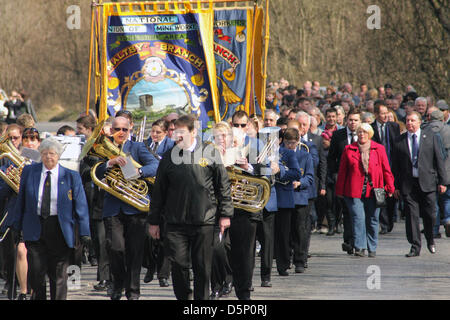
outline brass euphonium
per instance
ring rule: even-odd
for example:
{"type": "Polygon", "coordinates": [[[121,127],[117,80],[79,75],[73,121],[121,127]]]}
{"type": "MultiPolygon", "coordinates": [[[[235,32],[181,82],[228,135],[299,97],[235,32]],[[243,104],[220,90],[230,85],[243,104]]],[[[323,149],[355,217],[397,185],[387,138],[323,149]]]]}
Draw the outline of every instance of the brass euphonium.
{"type": "Polygon", "coordinates": [[[254,176],[234,166],[226,167],[229,178],[231,187],[231,194],[233,205],[236,208],[242,209],[249,212],[257,212],[263,209],[269,200],[271,187],[269,180],[265,177],[254,176]]]}
{"type": "Polygon", "coordinates": [[[6,158],[10,160],[16,167],[9,169],[6,173],[0,170],[0,177],[17,193],[19,192],[20,180],[22,170],[24,166],[31,163],[29,160],[22,156],[19,151],[13,144],[6,134],[0,137],[0,160],[6,158]]]}
{"type": "MultiPolygon", "coordinates": [[[[148,187],[147,182],[154,184],[154,178],[126,180],[120,168],[114,167],[107,170],[104,179],[98,179],[95,173],[97,169],[104,161],[100,161],[93,166],[91,170],[91,176],[92,180],[97,186],[121,200],[141,211],[148,212],[150,205],[150,201],[147,197],[148,191],[148,187]]],[[[83,148],[80,159],[89,154],[108,160],[118,156],[128,157],[116,146],[106,136],[100,133],[103,127],[103,121],[97,127],[83,148]]],[[[132,160],[135,167],[138,168],[143,167],[134,160],[132,160]]]]}

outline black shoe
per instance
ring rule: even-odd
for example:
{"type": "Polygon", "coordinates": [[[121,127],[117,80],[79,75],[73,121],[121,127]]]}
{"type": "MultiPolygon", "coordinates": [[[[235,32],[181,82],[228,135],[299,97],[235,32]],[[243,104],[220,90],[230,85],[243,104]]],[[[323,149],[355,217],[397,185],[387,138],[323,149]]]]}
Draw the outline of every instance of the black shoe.
{"type": "Polygon", "coordinates": [[[120,291],[113,291],[111,295],[111,300],[120,300],[122,296],[122,292],[120,291]]]}
{"type": "Polygon", "coordinates": [[[109,283],[108,281],[104,280],[101,281],[97,284],[92,287],[97,291],[103,291],[107,290],[109,283]]]}
{"type": "Polygon", "coordinates": [[[448,223],[444,225],[445,233],[446,237],[450,237],[450,223],[448,223]]]}
{"type": "Polygon", "coordinates": [[[354,251],[353,247],[350,245],[344,242],[343,244],[342,242],[342,250],[347,252],[349,255],[353,255],[354,251]]]}
{"type": "Polygon", "coordinates": [[[369,251],[368,253],[368,257],[371,258],[375,258],[376,256],[376,252],[374,251],[369,251]]]}
{"type": "Polygon", "coordinates": [[[330,229],[326,234],[326,236],[333,236],[335,233],[336,232],[332,229],[330,229]]]}
{"type": "Polygon", "coordinates": [[[342,232],[342,227],[339,225],[337,225],[335,229],[335,231],[337,234],[341,234],[342,232]]]}
{"type": "Polygon", "coordinates": [[[436,233],[438,234],[433,234],[433,239],[440,239],[441,237],[441,233],[436,233]]]}
{"type": "Polygon", "coordinates": [[[249,289],[250,292],[253,292],[254,291],[254,287],[252,285],[249,289]]]}
{"type": "Polygon", "coordinates": [[[222,288],[219,293],[220,296],[223,297],[221,296],[226,296],[230,294],[231,292],[232,294],[232,285],[233,287],[232,283],[225,283],[222,287],[222,288]]]}
{"type": "Polygon", "coordinates": [[[278,272],[280,276],[286,277],[284,276],[289,276],[289,273],[285,270],[279,270],[278,272]]]}
{"type": "Polygon", "coordinates": [[[139,300],[140,296],[139,294],[133,293],[126,293],[126,296],[127,300],[139,300]]]}
{"type": "Polygon", "coordinates": [[[436,248],[434,244],[429,244],[431,245],[427,245],[427,247],[431,254],[435,254],[436,252],[436,248]]]}
{"type": "Polygon", "coordinates": [[[342,250],[348,252],[348,251],[353,249],[353,247],[347,243],[343,242],[345,243],[342,243],[342,250]]]}
{"type": "Polygon", "coordinates": [[[383,235],[388,233],[388,231],[384,229],[381,229],[379,232],[379,234],[383,235]]]}
{"type": "Polygon", "coordinates": [[[272,285],[270,281],[262,281],[261,283],[261,287],[272,287],[272,285]]]}
{"type": "Polygon", "coordinates": [[[358,257],[365,257],[365,250],[363,249],[361,250],[355,249],[354,255],[358,257]]]}
{"type": "Polygon", "coordinates": [[[295,273],[304,273],[305,271],[305,270],[304,266],[296,266],[295,269],[295,273]]]}
{"type": "Polygon", "coordinates": [[[147,271],[143,281],[145,282],[143,283],[149,283],[153,280],[154,276],[154,272],[152,270],[148,269],[147,270],[147,271]]]}
{"type": "Polygon", "coordinates": [[[18,300],[27,300],[27,295],[23,293],[19,294],[19,295],[17,299],[18,300]]]}
{"type": "Polygon", "coordinates": [[[405,257],[416,257],[420,255],[419,252],[416,251],[411,249],[410,252],[405,255],[405,257]]]}
{"type": "Polygon", "coordinates": [[[212,292],[210,295],[209,300],[219,300],[220,296],[218,291],[214,291],[216,292],[212,292]]]}
{"type": "Polygon", "coordinates": [[[160,277],[159,282],[160,287],[169,287],[170,285],[167,279],[165,278],[161,278],[160,277]]]}
{"type": "Polygon", "coordinates": [[[96,258],[94,257],[93,256],[90,260],[91,267],[92,266],[98,266],[98,262],[96,258]]]}

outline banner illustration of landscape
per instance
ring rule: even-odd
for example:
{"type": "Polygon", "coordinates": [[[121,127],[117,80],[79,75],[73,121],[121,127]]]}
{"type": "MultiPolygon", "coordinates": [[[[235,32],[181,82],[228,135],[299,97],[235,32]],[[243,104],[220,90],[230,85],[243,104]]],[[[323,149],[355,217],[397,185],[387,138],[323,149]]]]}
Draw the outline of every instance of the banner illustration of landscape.
{"type": "Polygon", "coordinates": [[[204,128],[209,122],[214,120],[213,102],[201,34],[201,20],[198,13],[180,14],[112,15],[108,17],[107,34],[107,106],[109,115],[113,115],[119,110],[123,108],[130,111],[142,111],[147,113],[147,118],[151,121],[162,117],[172,112],[182,114],[195,113],[199,118],[204,128]]]}

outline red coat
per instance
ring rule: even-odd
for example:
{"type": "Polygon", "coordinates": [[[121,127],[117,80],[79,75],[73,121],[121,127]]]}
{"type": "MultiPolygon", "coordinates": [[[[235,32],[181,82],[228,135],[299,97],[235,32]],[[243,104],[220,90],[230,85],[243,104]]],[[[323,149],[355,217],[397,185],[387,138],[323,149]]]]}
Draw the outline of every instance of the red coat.
{"type": "MultiPolygon", "coordinates": [[[[336,195],[354,198],[361,198],[364,180],[364,171],[361,160],[361,156],[357,142],[356,142],[346,146],[343,152],[339,168],[336,186],[336,195]]],[[[371,141],[369,164],[369,169],[368,171],[372,181],[374,188],[384,188],[389,193],[394,193],[395,188],[394,184],[394,180],[384,146],[373,141],[371,141]]],[[[370,195],[372,188],[367,182],[366,197],[370,195]]]]}

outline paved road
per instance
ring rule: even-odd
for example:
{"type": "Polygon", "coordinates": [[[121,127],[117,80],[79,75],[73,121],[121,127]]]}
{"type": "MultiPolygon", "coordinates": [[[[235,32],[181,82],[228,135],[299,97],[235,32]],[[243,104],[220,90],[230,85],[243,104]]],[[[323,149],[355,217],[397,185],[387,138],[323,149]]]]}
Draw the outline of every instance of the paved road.
{"type": "MultiPolygon", "coordinates": [[[[254,276],[254,286],[255,290],[252,295],[253,300],[305,300],[309,299],[328,300],[409,300],[448,299],[450,295],[450,240],[445,237],[436,240],[437,248],[437,253],[433,255],[429,253],[425,247],[422,251],[420,257],[412,258],[407,258],[403,255],[409,251],[409,245],[406,240],[403,222],[398,222],[392,233],[381,236],[376,258],[360,258],[348,255],[341,250],[342,235],[337,235],[329,237],[322,234],[312,234],[310,251],[312,256],[309,260],[309,267],[304,274],[294,274],[292,268],[289,277],[281,277],[277,275],[275,263],[272,275],[272,288],[260,288],[259,258],[257,258],[257,265],[254,276]],[[377,272],[380,276],[378,283],[374,278],[377,272]]],[[[109,300],[103,292],[97,292],[92,288],[96,281],[96,268],[84,264],[81,276],[81,288],[77,290],[69,290],[68,300],[109,300]]],[[[172,287],[160,288],[156,279],[155,280],[148,284],[141,283],[141,300],[175,300],[172,287]]],[[[226,300],[236,300],[233,292],[226,300]]],[[[142,269],[142,280],[146,270],[142,269]]],[[[0,281],[2,288],[4,282],[0,281]]],[[[5,300],[4,295],[0,299],[5,300]]]]}
{"type": "MultiPolygon", "coordinates": [[[[309,267],[304,274],[294,274],[292,268],[290,276],[286,277],[277,276],[275,261],[272,276],[272,288],[260,288],[259,257],[254,275],[254,286],[255,290],[252,295],[253,300],[293,300],[308,299],[331,300],[390,300],[394,299],[409,300],[448,299],[450,295],[450,239],[446,238],[441,227],[442,239],[436,239],[437,253],[432,256],[424,246],[420,257],[412,258],[407,258],[403,255],[408,252],[410,247],[406,240],[404,222],[400,221],[396,224],[392,233],[380,236],[379,245],[376,258],[360,258],[348,255],[341,250],[342,234],[329,237],[322,234],[313,234],[311,241],[309,267]]],[[[79,290],[69,290],[68,300],[109,300],[105,293],[95,291],[92,286],[97,283],[96,278],[96,268],[89,265],[83,265],[81,276],[81,285],[79,290]]],[[[155,280],[148,284],[141,283],[141,300],[175,300],[172,287],[160,288],[156,279],[155,280]]],[[[59,127],[65,124],[75,127],[75,122],[50,122],[37,124],[37,128],[41,131],[56,132],[59,127]]],[[[236,300],[233,292],[226,300],[236,300]]],[[[5,283],[0,279],[0,289],[5,283]]],[[[0,300],[6,300],[6,296],[0,296],[0,300]]],[[[142,269],[142,280],[146,270],[142,269]]]]}

